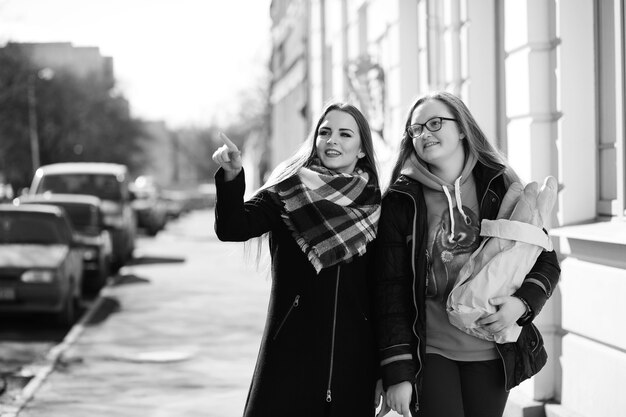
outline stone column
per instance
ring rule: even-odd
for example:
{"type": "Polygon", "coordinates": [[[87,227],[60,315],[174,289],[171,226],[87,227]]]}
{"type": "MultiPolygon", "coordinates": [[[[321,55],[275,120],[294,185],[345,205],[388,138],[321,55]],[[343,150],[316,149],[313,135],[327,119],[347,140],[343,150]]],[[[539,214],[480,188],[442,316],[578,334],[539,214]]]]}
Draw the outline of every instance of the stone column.
{"type": "MultiPolygon", "coordinates": [[[[505,89],[506,93],[507,141],[506,145],[509,161],[523,181],[542,181],[548,174],[558,177],[557,152],[557,125],[560,115],[557,109],[556,50],[559,43],[556,33],[555,2],[541,0],[506,0],[504,6],[505,89]]],[[[556,397],[559,374],[560,341],[556,331],[559,327],[559,297],[557,292],[535,321],[544,338],[549,357],[548,362],[542,371],[533,378],[523,383],[517,390],[533,400],[542,401],[556,397]]]]}

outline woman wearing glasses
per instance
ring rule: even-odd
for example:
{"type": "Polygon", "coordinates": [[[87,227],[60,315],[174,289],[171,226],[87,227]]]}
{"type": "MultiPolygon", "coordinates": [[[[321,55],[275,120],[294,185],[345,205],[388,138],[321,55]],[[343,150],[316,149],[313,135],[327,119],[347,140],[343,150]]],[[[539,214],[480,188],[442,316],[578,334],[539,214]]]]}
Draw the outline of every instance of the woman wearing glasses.
{"type": "Polygon", "coordinates": [[[494,333],[516,322],[524,328],[515,343],[498,344],[469,335],[450,324],[446,311],[446,301],[461,267],[480,243],[480,223],[482,219],[494,219],[509,185],[519,179],[507,162],[489,142],[466,106],[458,97],[446,92],[435,92],[417,100],[410,109],[398,159],[392,173],[390,186],[383,199],[376,254],[377,300],[377,322],[382,374],[388,407],[405,416],[489,417],[502,415],[510,389],[540,370],[547,357],[540,334],[531,322],[550,296],[558,280],[560,272],[555,252],[543,252],[515,295],[491,299],[492,304],[498,306],[498,312],[479,321],[486,330],[494,333]]]}

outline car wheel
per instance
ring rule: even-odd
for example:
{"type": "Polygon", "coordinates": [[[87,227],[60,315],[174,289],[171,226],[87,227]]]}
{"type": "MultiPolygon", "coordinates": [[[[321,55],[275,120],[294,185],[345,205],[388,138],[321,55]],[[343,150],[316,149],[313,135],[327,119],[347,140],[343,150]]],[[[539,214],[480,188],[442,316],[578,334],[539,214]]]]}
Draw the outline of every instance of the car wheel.
{"type": "Polygon", "coordinates": [[[109,259],[102,259],[100,264],[98,270],[89,274],[84,281],[84,291],[87,295],[92,296],[97,295],[102,288],[106,285],[111,269],[111,264],[109,259]]]}
{"type": "Polygon", "coordinates": [[[98,291],[106,285],[108,278],[110,274],[110,260],[107,258],[105,258],[100,265],[98,273],[98,277],[96,281],[96,291],[98,291]]]}
{"type": "Polygon", "coordinates": [[[67,327],[71,326],[74,322],[76,317],[76,301],[74,295],[70,294],[67,298],[64,305],[63,309],[56,315],[56,323],[63,327],[67,327]]]}
{"type": "Polygon", "coordinates": [[[126,254],[125,258],[125,262],[132,261],[134,256],[134,254],[135,246],[134,241],[130,246],[127,253],[126,254]]]}

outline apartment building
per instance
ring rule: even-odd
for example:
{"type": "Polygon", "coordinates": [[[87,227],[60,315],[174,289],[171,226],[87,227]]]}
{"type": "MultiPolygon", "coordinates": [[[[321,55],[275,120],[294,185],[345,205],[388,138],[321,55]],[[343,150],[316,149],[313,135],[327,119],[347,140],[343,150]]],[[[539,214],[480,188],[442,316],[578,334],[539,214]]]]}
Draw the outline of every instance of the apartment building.
{"type": "Polygon", "coordinates": [[[374,133],[383,181],[397,152],[407,110],[415,98],[432,90],[444,89],[459,95],[468,105],[489,138],[506,153],[512,165],[524,181],[541,181],[548,175],[555,176],[562,187],[550,226],[553,241],[561,257],[562,275],[560,286],[535,322],[543,333],[550,360],[540,373],[514,390],[507,406],[507,415],[593,416],[620,417],[626,409],[626,334],[622,331],[626,308],[620,296],[626,292],[626,137],[625,0],[274,0],[270,8],[273,21],[272,160],[274,166],[302,142],[325,102],[334,99],[349,100],[366,112],[374,133]]]}
{"type": "Polygon", "coordinates": [[[74,75],[80,77],[93,76],[96,81],[102,82],[106,88],[113,88],[115,81],[112,57],[102,56],[98,47],[81,46],[77,47],[68,42],[30,43],[19,43],[9,42],[3,48],[17,49],[30,59],[33,64],[40,68],[48,68],[54,71],[68,71],[74,75]]]}

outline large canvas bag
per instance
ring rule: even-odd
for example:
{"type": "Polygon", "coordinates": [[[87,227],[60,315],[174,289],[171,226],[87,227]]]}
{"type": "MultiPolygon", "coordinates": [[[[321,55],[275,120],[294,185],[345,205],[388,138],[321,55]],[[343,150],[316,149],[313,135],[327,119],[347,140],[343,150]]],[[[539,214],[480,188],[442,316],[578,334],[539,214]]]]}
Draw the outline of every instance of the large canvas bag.
{"type": "Polygon", "coordinates": [[[467,262],[460,271],[458,278],[447,300],[447,311],[449,320],[454,326],[471,335],[487,340],[503,343],[516,341],[522,328],[514,324],[495,334],[490,334],[476,324],[477,320],[496,312],[496,307],[490,304],[489,300],[497,296],[512,295],[521,285],[525,277],[531,269],[542,250],[552,250],[552,244],[548,235],[542,230],[556,200],[557,183],[554,177],[547,177],[540,190],[537,183],[533,182],[524,187],[518,183],[513,183],[505,195],[496,220],[483,220],[481,224],[481,235],[484,239],[480,246],[474,251],[467,262]]]}

